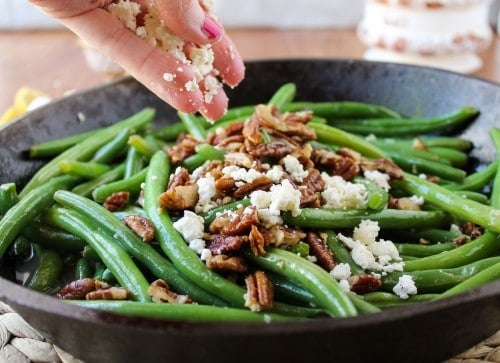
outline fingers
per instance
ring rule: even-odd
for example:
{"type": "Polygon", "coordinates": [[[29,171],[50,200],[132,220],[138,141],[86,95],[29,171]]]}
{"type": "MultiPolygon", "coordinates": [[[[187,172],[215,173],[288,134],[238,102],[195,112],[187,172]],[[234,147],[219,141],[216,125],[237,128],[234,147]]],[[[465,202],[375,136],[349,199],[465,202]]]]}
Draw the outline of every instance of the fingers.
{"type": "Polygon", "coordinates": [[[189,113],[195,112],[202,106],[203,96],[200,90],[190,88],[185,86],[195,77],[190,67],[185,65],[173,56],[160,49],[154,47],[123,26],[120,21],[102,9],[95,9],[75,17],[66,18],[61,20],[65,25],[79,35],[83,41],[96,47],[118,63],[131,75],[146,86],[158,96],[178,110],[189,113]]]}
{"type": "Polygon", "coordinates": [[[222,84],[217,83],[217,88],[214,93],[210,92],[210,97],[205,96],[203,104],[199,110],[202,115],[208,120],[214,121],[224,115],[227,110],[228,106],[228,99],[222,88],[222,84]]]}
{"type": "Polygon", "coordinates": [[[209,14],[201,7],[198,0],[179,0],[175,1],[165,0],[154,0],[157,7],[166,26],[185,40],[198,44],[205,44],[217,40],[224,32],[222,26],[209,14]]]}
{"type": "Polygon", "coordinates": [[[216,43],[212,44],[212,48],[214,52],[214,66],[220,73],[221,77],[226,84],[233,87],[237,86],[243,79],[245,74],[245,69],[243,61],[240,55],[232,41],[225,33],[216,43]]]}

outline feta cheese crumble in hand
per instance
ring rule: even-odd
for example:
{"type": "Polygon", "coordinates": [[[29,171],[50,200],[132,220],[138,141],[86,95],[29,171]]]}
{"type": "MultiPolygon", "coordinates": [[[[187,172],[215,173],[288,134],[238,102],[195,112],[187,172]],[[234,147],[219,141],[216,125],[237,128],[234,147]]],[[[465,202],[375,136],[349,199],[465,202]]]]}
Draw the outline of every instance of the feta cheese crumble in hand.
{"type": "Polygon", "coordinates": [[[81,38],[83,42],[95,48],[112,59],[131,75],[162,99],[178,110],[188,113],[199,111],[209,120],[215,120],[226,113],[228,102],[219,79],[230,86],[236,86],[244,78],[244,67],[242,59],[231,40],[224,32],[223,28],[210,13],[210,0],[58,0],[28,0],[34,5],[47,14],[63,24],[81,38]]]}

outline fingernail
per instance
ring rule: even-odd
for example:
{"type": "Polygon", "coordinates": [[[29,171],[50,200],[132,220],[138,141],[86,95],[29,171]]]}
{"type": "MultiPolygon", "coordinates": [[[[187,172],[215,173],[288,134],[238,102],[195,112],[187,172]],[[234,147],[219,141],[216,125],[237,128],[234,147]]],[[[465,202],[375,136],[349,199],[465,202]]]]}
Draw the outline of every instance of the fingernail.
{"type": "Polygon", "coordinates": [[[213,17],[208,14],[205,17],[204,24],[203,22],[202,30],[209,39],[215,39],[220,37],[223,33],[223,28],[213,17]]]}

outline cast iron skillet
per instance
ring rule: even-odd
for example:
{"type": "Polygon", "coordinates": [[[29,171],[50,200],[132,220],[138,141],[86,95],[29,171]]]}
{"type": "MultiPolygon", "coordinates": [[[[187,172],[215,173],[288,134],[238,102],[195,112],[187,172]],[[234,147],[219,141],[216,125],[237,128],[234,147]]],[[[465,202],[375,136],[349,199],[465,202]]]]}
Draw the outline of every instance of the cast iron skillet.
{"type": "MultiPolygon", "coordinates": [[[[264,325],[234,324],[199,324],[132,318],[72,306],[49,296],[33,292],[14,284],[5,278],[0,278],[0,300],[9,304],[29,322],[53,342],[87,362],[213,361],[260,362],[346,361],[427,362],[447,359],[481,341],[500,328],[500,281],[452,298],[403,309],[352,318],[315,320],[310,322],[264,325]]],[[[474,140],[476,147],[474,154],[480,161],[491,161],[495,156],[486,131],[494,125],[500,126],[500,85],[452,73],[418,67],[350,60],[278,60],[248,63],[246,80],[237,88],[229,91],[231,105],[251,104],[266,101],[281,84],[292,81],[298,85],[298,100],[357,100],[386,105],[408,115],[436,115],[467,105],[478,107],[482,113],[472,125],[454,132],[474,140]]],[[[0,130],[0,183],[10,181],[24,183],[42,163],[25,159],[22,154],[31,144],[87,130],[112,123],[147,106],[154,106],[158,112],[157,123],[166,123],[175,118],[175,112],[132,79],[124,79],[108,85],[73,95],[27,115],[0,130]],[[79,122],[76,115],[81,111],[85,116],[85,122],[79,122]]],[[[8,277],[12,271],[3,271],[3,276],[8,277]]]]}

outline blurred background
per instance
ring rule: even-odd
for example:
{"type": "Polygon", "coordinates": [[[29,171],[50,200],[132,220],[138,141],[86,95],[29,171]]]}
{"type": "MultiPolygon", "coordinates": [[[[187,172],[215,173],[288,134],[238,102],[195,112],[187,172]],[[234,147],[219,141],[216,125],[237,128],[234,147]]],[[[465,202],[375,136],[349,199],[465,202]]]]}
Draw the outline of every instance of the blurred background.
{"type": "MultiPolygon", "coordinates": [[[[426,28],[431,22],[425,8],[397,7],[398,0],[390,0],[383,2],[371,0],[296,0],[292,2],[283,0],[214,0],[214,12],[236,44],[245,60],[280,58],[316,57],[341,58],[368,58],[418,64],[432,61],[430,65],[471,74],[495,82],[500,82],[500,18],[499,14],[500,0],[450,0],[442,3],[468,4],[456,9],[443,9],[444,17],[439,17],[439,23],[426,28]],[[392,49],[401,45],[400,38],[392,46],[386,40],[399,34],[436,43],[441,33],[461,30],[466,22],[458,20],[454,23],[451,17],[471,17],[469,38],[477,38],[475,32],[480,29],[484,38],[480,45],[468,42],[466,51],[468,58],[444,58],[439,56],[440,63],[434,62],[436,57],[408,55],[407,49],[392,49]],[[379,38],[360,36],[361,24],[379,38]]],[[[0,0],[0,108],[0,117],[14,104],[16,91],[23,88],[33,89],[33,93],[25,91],[20,97],[25,107],[34,98],[44,96],[49,100],[71,92],[99,85],[119,75],[121,70],[107,59],[82,45],[74,35],[24,0],[0,0]]],[[[424,0],[411,0],[404,3],[418,3],[424,0]]]]}

